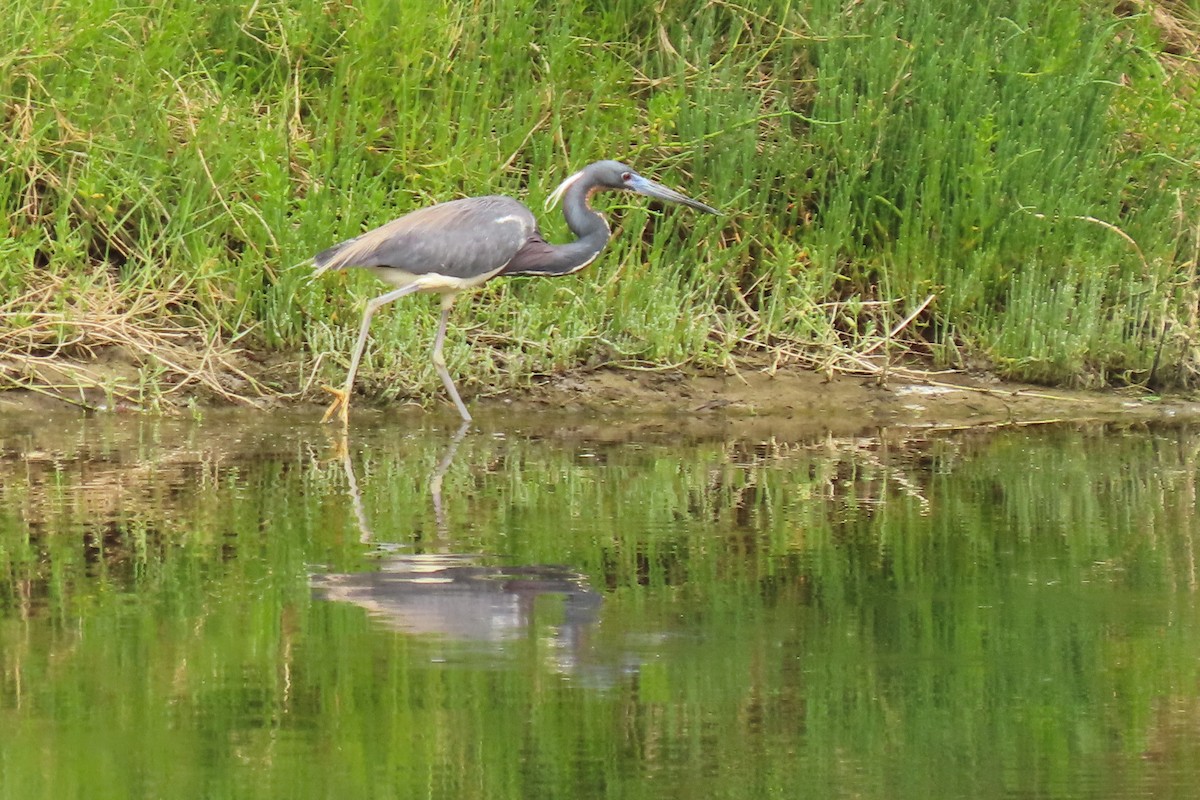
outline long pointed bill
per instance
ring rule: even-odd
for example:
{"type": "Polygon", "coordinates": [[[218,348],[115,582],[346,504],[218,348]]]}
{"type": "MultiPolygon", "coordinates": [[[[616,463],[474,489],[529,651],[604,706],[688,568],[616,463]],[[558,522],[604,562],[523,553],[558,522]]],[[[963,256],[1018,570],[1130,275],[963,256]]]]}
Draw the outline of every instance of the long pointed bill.
{"type": "Polygon", "coordinates": [[[668,202],[681,204],[709,214],[720,215],[719,211],[709,206],[656,182],[638,175],[633,175],[626,184],[630,189],[646,196],[668,202]]]}

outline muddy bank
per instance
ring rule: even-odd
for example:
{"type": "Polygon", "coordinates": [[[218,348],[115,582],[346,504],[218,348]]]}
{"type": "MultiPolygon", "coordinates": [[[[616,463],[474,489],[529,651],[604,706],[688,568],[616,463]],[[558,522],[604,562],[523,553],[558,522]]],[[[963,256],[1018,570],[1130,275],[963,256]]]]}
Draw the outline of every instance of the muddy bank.
{"type": "Polygon", "coordinates": [[[955,374],[941,374],[933,378],[893,377],[882,383],[876,377],[828,376],[797,369],[768,373],[748,366],[736,374],[712,376],[608,370],[559,376],[518,395],[476,401],[473,407],[485,416],[491,409],[662,415],[680,420],[737,419],[748,425],[756,418],[777,427],[815,427],[835,433],[852,433],[867,428],[896,427],[962,428],[1076,421],[1142,421],[1200,419],[1200,399],[1193,395],[1162,397],[1132,390],[1084,391],[1039,387],[955,374]]]}
{"type": "MultiPolygon", "coordinates": [[[[527,388],[495,396],[467,398],[479,424],[496,418],[545,419],[559,416],[589,419],[655,417],[657,425],[708,426],[718,421],[735,422],[741,427],[824,430],[838,434],[883,427],[963,428],[1072,421],[1140,421],[1200,419],[1200,398],[1194,393],[1162,397],[1135,390],[1081,391],[1008,383],[989,378],[947,373],[918,377],[916,373],[900,373],[886,379],[840,375],[827,376],[796,367],[769,372],[748,361],[729,374],[715,375],[610,369],[570,372],[543,379],[527,388]]],[[[440,395],[423,408],[413,401],[381,405],[358,397],[353,412],[355,424],[377,424],[398,416],[420,416],[426,424],[451,424],[457,420],[452,408],[440,395]]],[[[100,396],[56,397],[53,392],[16,389],[0,392],[0,414],[94,408],[109,410],[100,396]]],[[[301,395],[257,399],[263,409],[288,410],[290,419],[320,418],[325,395],[315,388],[301,395]]],[[[197,401],[207,414],[229,404],[210,393],[196,393],[197,401]]],[[[135,406],[118,403],[117,413],[137,413],[135,406]]]]}

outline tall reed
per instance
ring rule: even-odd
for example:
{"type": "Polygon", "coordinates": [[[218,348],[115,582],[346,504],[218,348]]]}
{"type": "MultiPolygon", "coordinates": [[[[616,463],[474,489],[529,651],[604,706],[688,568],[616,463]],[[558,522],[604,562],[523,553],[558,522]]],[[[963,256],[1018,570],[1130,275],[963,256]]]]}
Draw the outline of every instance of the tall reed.
{"type": "MultiPolygon", "coordinates": [[[[556,281],[517,280],[489,287],[460,308],[446,354],[468,393],[513,386],[535,374],[587,363],[724,366],[732,354],[763,349],[807,363],[861,368],[890,331],[898,348],[946,365],[984,360],[1006,376],[1050,382],[1189,384],[1197,374],[1198,112],[1195,65],[1163,70],[1159,30],[1149,16],[1120,17],[1067,0],[866,2],[679,0],[567,5],[525,0],[345,4],[321,0],[153,6],[120,2],[14,2],[0,27],[1,207],[9,223],[0,240],[0,288],[14,298],[52,276],[84,299],[112,276],[130,294],[184,294],[170,311],[203,338],[287,353],[303,370],[322,354],[321,374],[340,375],[363,298],[379,288],[370,276],[350,272],[310,283],[302,261],[322,247],[423,205],[470,194],[511,193],[538,210],[550,238],[568,235],[556,213],[541,214],[541,202],[562,178],[593,159],[616,156],[729,212],[717,220],[605,197],[617,234],[605,257],[581,275],[556,281]]],[[[379,316],[363,373],[365,386],[380,394],[424,395],[439,385],[427,361],[436,304],[414,298],[379,316]]],[[[0,323],[19,327],[19,308],[0,323]]]]}

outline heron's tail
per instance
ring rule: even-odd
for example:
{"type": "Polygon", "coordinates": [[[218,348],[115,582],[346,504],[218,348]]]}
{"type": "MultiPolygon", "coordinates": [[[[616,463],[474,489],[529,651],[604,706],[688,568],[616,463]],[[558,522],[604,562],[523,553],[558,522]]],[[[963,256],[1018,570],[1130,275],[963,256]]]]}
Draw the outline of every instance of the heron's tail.
{"type": "Polygon", "coordinates": [[[318,253],[306,263],[310,263],[315,267],[309,281],[315,280],[328,271],[340,269],[345,266],[336,257],[340,251],[355,240],[351,239],[334,245],[318,253]]]}

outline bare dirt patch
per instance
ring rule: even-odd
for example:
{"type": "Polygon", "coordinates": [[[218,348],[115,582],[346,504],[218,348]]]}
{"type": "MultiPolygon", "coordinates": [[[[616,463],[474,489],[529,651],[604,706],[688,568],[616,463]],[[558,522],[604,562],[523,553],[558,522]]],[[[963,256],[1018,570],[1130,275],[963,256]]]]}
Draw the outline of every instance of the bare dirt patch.
{"type": "MultiPolygon", "coordinates": [[[[823,375],[797,366],[774,370],[747,359],[731,374],[698,374],[685,371],[653,371],[610,369],[580,370],[542,378],[531,387],[467,400],[478,419],[514,415],[654,416],[682,426],[710,426],[719,420],[737,420],[739,427],[801,427],[847,434],[871,427],[916,427],[961,428],[1092,420],[1138,421],[1200,419],[1200,399],[1193,394],[1162,397],[1133,390],[1081,391],[1008,383],[985,377],[953,373],[898,372],[884,380],[879,376],[823,375]]],[[[0,412],[45,411],[71,406],[108,411],[137,411],[135,403],[108,404],[100,386],[129,380],[129,361],[110,354],[100,358],[42,366],[73,375],[87,371],[90,388],[55,389],[51,380],[34,387],[0,391],[0,412]]],[[[256,396],[252,403],[264,408],[289,408],[319,416],[326,396],[310,383],[256,396]]],[[[234,405],[228,394],[197,383],[172,394],[173,404],[154,408],[168,413],[196,406],[207,408],[234,405]]],[[[242,357],[238,373],[259,385],[281,386],[281,364],[242,357]]],[[[355,400],[354,416],[362,418],[417,411],[415,403],[376,404],[362,397],[355,400]]],[[[440,415],[446,410],[440,396],[425,411],[440,415]]]]}
{"type": "Polygon", "coordinates": [[[551,408],[583,412],[599,410],[675,414],[692,419],[718,415],[768,419],[774,423],[812,425],[836,432],[849,432],[868,427],[976,427],[1092,420],[1155,420],[1200,419],[1200,402],[1190,396],[1160,397],[1130,390],[1080,391],[1040,387],[956,374],[942,374],[933,379],[863,377],[839,375],[825,376],[803,369],[780,370],[772,374],[748,366],[734,375],[690,375],[678,372],[656,373],[607,370],[558,376],[517,396],[485,401],[483,407],[502,403],[509,407],[551,408]]]}

